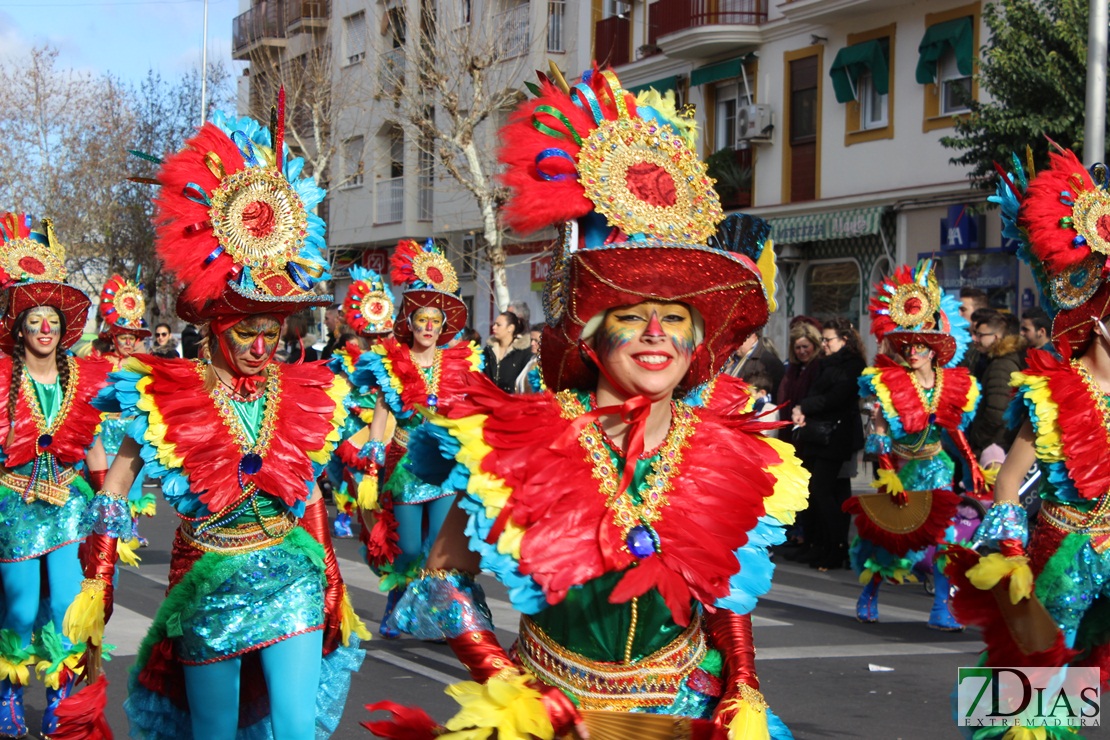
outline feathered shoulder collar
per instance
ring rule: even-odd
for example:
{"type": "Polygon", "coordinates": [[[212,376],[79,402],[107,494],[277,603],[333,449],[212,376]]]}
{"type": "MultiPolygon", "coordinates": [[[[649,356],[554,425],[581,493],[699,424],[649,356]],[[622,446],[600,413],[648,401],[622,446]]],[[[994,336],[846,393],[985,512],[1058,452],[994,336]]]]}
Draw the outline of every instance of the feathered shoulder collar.
{"type": "Polygon", "coordinates": [[[1043,350],[1032,349],[1027,354],[1027,370],[1012,373],[1011,382],[1028,411],[1036,439],[1037,458],[1056,468],[1062,475],[1050,475],[1050,480],[1064,493],[1078,494],[1080,498],[1094,500],[1110,490],[1110,465],[1105,464],[1110,455],[1110,410],[1093,380],[1083,372],[1083,366],[1077,361],[1064,361],[1043,350]]]}
{"type": "MultiPolygon", "coordinates": [[[[44,430],[40,430],[34,418],[33,407],[37,409],[37,400],[27,398],[28,380],[24,369],[24,384],[20,391],[16,407],[13,444],[4,447],[7,467],[14,468],[31,461],[42,451],[49,451],[61,464],[72,465],[83,459],[88,448],[92,443],[101,415],[90,403],[104,385],[110,366],[105,361],[69,357],[70,371],[69,387],[50,436],[51,440],[48,448],[37,447],[44,430]]],[[[11,424],[8,414],[7,402],[12,375],[12,358],[4,357],[0,362],[0,446],[7,440],[11,424]]]]}
{"type": "Polygon", "coordinates": [[[951,431],[962,429],[969,421],[979,401],[979,385],[966,368],[936,368],[936,382],[940,389],[940,396],[928,404],[916,386],[912,371],[885,356],[878,356],[875,365],[865,369],[859,380],[862,392],[879,398],[883,415],[895,436],[919,433],[934,423],[951,431]]]}
{"type": "Polygon", "coordinates": [[[162,486],[173,506],[191,517],[219,511],[243,497],[244,485],[252,484],[296,512],[311,492],[317,466],[325,464],[339,438],[338,429],[348,414],[342,402],[349,388],[345,379],[334,375],[321,363],[269,364],[265,386],[265,410],[255,443],[245,436],[227,394],[206,388],[204,364],[199,361],[132,355],[112,377],[115,384],[96,400],[100,409],[129,411],[141,417],[139,426],[129,430],[145,448],[143,456],[157,477],[171,474],[172,484],[162,486]],[[252,464],[243,464],[246,455],[255,454],[262,460],[257,472],[251,473],[252,464]]]}
{"type": "Polygon", "coordinates": [[[357,386],[376,386],[382,388],[384,401],[398,418],[408,418],[419,408],[434,406],[445,407],[457,396],[466,376],[482,369],[482,355],[478,347],[472,343],[462,343],[450,348],[436,350],[436,360],[430,372],[430,382],[423,369],[413,360],[410,346],[390,337],[377,343],[358,357],[352,379],[357,386]],[[435,404],[428,402],[434,396],[435,404]]]}
{"type": "MultiPolygon", "coordinates": [[[[610,572],[625,572],[611,596],[613,602],[625,602],[655,587],[664,597],[677,623],[688,623],[692,599],[712,607],[737,589],[730,579],[741,571],[741,553],[765,514],[780,522],[793,522],[795,511],[805,506],[807,476],[788,445],[749,431],[750,415],[726,415],[676,402],[671,430],[640,492],[643,504],[633,506],[628,492],[615,497],[618,477],[596,424],[578,422],[592,404],[590,397],[573,393],[506,395],[483,376],[470,375],[464,395],[447,410],[449,417],[432,416],[431,424],[449,431],[459,444],[458,460],[470,469],[466,509],[472,514],[472,546],[483,554],[483,566],[493,568],[513,590],[513,579],[522,576],[542,590],[542,603],[560,602],[571,588],[610,572]],[[630,526],[648,520],[659,542],[656,554],[638,560],[626,545],[630,526]]],[[[770,585],[768,576],[766,587],[753,587],[749,607],[770,585]]]]}

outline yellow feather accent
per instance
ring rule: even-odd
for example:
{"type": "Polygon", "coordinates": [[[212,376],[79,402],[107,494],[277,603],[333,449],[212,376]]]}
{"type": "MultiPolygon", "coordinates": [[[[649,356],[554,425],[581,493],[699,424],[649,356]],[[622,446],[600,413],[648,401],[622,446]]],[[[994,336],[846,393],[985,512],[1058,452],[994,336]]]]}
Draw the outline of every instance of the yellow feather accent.
{"type": "Polygon", "coordinates": [[[379,508],[378,493],[378,477],[375,470],[363,475],[358,483],[357,489],[358,503],[359,508],[371,511],[377,511],[379,508]]]}
{"type": "Polygon", "coordinates": [[[861,375],[869,377],[871,387],[873,388],[880,402],[883,412],[884,417],[889,418],[900,416],[895,409],[891,395],[889,390],[881,379],[881,375],[877,367],[867,367],[861,375]]]}
{"type": "Polygon", "coordinates": [[[471,371],[476,372],[481,372],[482,353],[482,349],[472,342],[469,344],[470,352],[467,359],[471,371]]]}
{"type": "Polygon", "coordinates": [[[981,394],[981,391],[979,383],[973,380],[970,384],[968,394],[963,409],[964,412],[970,412],[975,409],[981,394]]]}
{"type": "Polygon", "coordinates": [[[769,312],[777,311],[776,290],[777,266],[773,240],[768,238],[756,266],[759,270],[767,299],[769,312]]]}
{"type": "Polygon", "coordinates": [[[336,376],[326,392],[335,404],[335,409],[330,421],[332,428],[326,436],[323,446],[316,450],[307,451],[308,458],[321,465],[328,463],[335,446],[340,440],[340,434],[339,430],[349,414],[344,401],[350,390],[350,386],[344,378],[336,376]]]}
{"type": "Polygon", "coordinates": [[[781,440],[771,437],[763,437],[762,440],[772,447],[782,462],[768,466],[767,471],[776,478],[772,495],[764,499],[765,513],[785,525],[794,523],[797,512],[805,509],[808,503],[810,474],[803,466],[795,454],[793,446],[781,440]]]}
{"type": "Polygon", "coordinates": [[[986,468],[979,467],[983,475],[986,486],[991,489],[995,486],[1000,466],[996,465],[992,465],[986,468]]]}
{"type": "Polygon", "coordinates": [[[168,469],[177,469],[182,467],[184,460],[176,454],[176,446],[165,439],[168,429],[153,397],[146,391],[153,379],[147,375],[136,382],[136,388],[139,393],[139,399],[136,404],[139,409],[147,412],[148,418],[148,427],[144,437],[155,448],[158,461],[168,469]]]}
{"type": "Polygon", "coordinates": [[[1047,740],[1047,734],[1045,728],[1034,728],[1018,726],[1009,729],[1003,737],[1003,740],[1047,740]]]}
{"type": "Polygon", "coordinates": [[[29,682],[30,674],[28,668],[34,661],[34,655],[31,655],[23,660],[18,662],[9,661],[6,657],[0,655],[0,679],[7,680],[14,684],[21,686],[25,686],[29,682]]]}
{"type": "Polygon", "coordinates": [[[103,581],[92,579],[85,579],[82,583],[80,591],[66,611],[63,621],[63,633],[74,645],[89,641],[95,646],[101,646],[105,624],[105,612],[104,593],[106,585],[103,581]]]}
{"type": "Polygon", "coordinates": [[[51,670],[53,663],[49,660],[41,660],[35,666],[35,673],[46,687],[55,690],[59,688],[64,667],[68,667],[73,673],[79,673],[78,667],[84,656],[83,648],[80,652],[66,657],[55,669],[51,670]]]}
{"type": "Polygon", "coordinates": [[[387,353],[386,349],[381,343],[377,343],[368,350],[380,355],[390,386],[399,398],[402,394],[403,386],[400,379],[394,373],[392,361],[387,353]]]}
{"type": "Polygon", "coordinates": [[[488,738],[494,730],[498,740],[554,740],[554,731],[539,692],[526,684],[533,677],[524,674],[508,677],[494,677],[484,684],[467,681],[449,686],[445,692],[460,704],[460,711],[445,724],[450,732],[439,737],[455,740],[469,740],[473,738],[488,738]]]}
{"type": "Polygon", "coordinates": [[[728,709],[734,709],[736,713],[728,725],[728,737],[732,740],[770,740],[766,711],[767,705],[759,691],[742,684],[740,688],[743,697],[731,701],[726,705],[728,709]]]}
{"type": "Polygon", "coordinates": [[[676,128],[675,133],[683,139],[689,148],[696,149],[697,145],[697,129],[696,120],[692,117],[684,117],[678,110],[675,92],[671,89],[662,94],[653,88],[649,88],[640,92],[636,97],[637,106],[648,106],[658,111],[672,129],[676,128]]]}
{"type": "Polygon", "coordinates": [[[870,582],[873,578],[875,574],[872,570],[868,569],[864,569],[860,574],[857,581],[861,584],[866,584],[870,582]]]}
{"type": "Polygon", "coordinates": [[[430,422],[447,429],[460,442],[460,450],[456,457],[459,462],[467,467],[470,473],[468,492],[478,497],[485,507],[487,516],[494,519],[507,502],[512,492],[505,484],[503,479],[481,469],[481,461],[493,451],[484,439],[483,428],[488,416],[477,414],[459,419],[448,419],[435,415],[427,415],[430,422]]]}
{"type": "Polygon", "coordinates": [[[137,537],[125,541],[121,539],[117,543],[117,552],[120,562],[126,565],[137,568],[142,559],[137,555],[139,544],[137,537]]]}
{"type": "Polygon", "coordinates": [[[877,472],[877,476],[875,480],[871,481],[870,485],[893,496],[904,492],[904,485],[895,470],[880,468],[877,472]]]}
{"type": "Polygon", "coordinates": [[[1035,420],[1035,443],[1038,459],[1048,462],[1059,462],[1064,460],[1062,436],[1058,420],[1059,407],[1052,398],[1046,378],[1036,375],[1028,375],[1022,372],[1016,372],[1011,375],[1011,385],[1018,388],[1033,405],[1033,416],[1035,420]]]}
{"type": "Polygon", "coordinates": [[[347,505],[353,501],[353,498],[347,494],[347,483],[345,482],[341,485],[340,489],[333,492],[334,502],[338,510],[343,511],[347,505]]]}
{"type": "Polygon", "coordinates": [[[349,646],[352,632],[362,640],[371,640],[371,634],[362,621],[355,612],[350,600],[349,594],[345,587],[341,604],[341,622],[340,627],[341,635],[341,639],[344,646],[349,646]]]}
{"type": "Polygon", "coordinates": [[[1026,557],[1007,557],[998,552],[980,558],[979,563],[967,571],[967,578],[972,585],[981,590],[990,590],[1005,578],[1010,577],[1009,594],[1011,603],[1015,605],[1032,594],[1033,584],[1033,576],[1026,557]]]}
{"type": "Polygon", "coordinates": [[[521,557],[521,546],[526,530],[510,520],[506,523],[502,535],[498,538],[497,547],[498,551],[503,554],[509,554],[515,559],[519,561],[521,557]]]}

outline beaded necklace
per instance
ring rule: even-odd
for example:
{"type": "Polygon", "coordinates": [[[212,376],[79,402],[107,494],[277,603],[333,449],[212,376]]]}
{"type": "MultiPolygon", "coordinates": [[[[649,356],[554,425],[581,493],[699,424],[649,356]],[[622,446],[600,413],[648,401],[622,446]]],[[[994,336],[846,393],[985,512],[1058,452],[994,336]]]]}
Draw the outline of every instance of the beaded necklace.
{"type": "Polygon", "coordinates": [[[442,349],[437,348],[435,351],[432,365],[427,367],[418,365],[424,382],[427,396],[427,406],[431,409],[435,410],[439,403],[438,394],[442,370],[442,349]]]}
{"type": "Polygon", "coordinates": [[[79,366],[74,358],[70,357],[66,359],[69,371],[69,382],[64,391],[62,401],[53,421],[48,424],[29,374],[25,368],[21,378],[21,391],[38,434],[35,449],[36,456],[28,479],[28,485],[23,494],[23,500],[29,503],[34,497],[33,491],[36,483],[45,472],[49,481],[59,482],[61,474],[56,459],[49,449],[53,442],[54,436],[64,423],[71,409],[79,379],[79,366]]]}
{"type": "Polygon", "coordinates": [[[931,416],[934,415],[939,404],[942,392],[944,375],[942,370],[938,369],[935,372],[935,377],[932,396],[930,397],[926,389],[922,386],[916,373],[912,371],[908,372],[912,383],[925,411],[931,416]]]}
{"type": "MultiPolygon", "coordinates": [[[[1110,442],[1110,402],[1086,366],[1076,358],[1069,362],[1085,386],[1101,418],[1103,430],[1110,442]]],[[[1103,493],[1089,515],[1088,527],[1105,518],[1110,514],[1110,494],[1103,493]]]]}
{"type": "MultiPolygon", "coordinates": [[[[652,525],[662,517],[662,509],[669,504],[666,494],[673,488],[671,482],[682,461],[682,452],[698,420],[691,407],[680,402],[672,402],[672,423],[656,458],[651,463],[651,472],[645,476],[644,490],[637,504],[631,491],[624,495],[618,495],[620,479],[605,443],[605,435],[597,422],[587,425],[579,435],[579,439],[593,468],[593,478],[598,481],[599,491],[605,498],[606,507],[612,511],[614,524],[622,531],[628,551],[639,559],[651,556],[660,549],[659,538],[652,525]]],[[[562,391],[556,395],[565,418],[576,418],[586,413],[586,409],[572,391],[562,391]]],[[[637,460],[627,460],[625,464],[636,464],[637,460]]]]}

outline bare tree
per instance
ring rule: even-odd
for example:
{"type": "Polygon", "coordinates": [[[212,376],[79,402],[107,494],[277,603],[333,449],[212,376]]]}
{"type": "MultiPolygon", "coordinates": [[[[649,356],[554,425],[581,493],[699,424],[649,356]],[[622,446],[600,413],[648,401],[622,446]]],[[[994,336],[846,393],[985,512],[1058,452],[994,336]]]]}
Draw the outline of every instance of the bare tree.
{"type": "Polygon", "coordinates": [[[507,284],[504,233],[498,214],[509,193],[497,180],[496,133],[510,112],[523,98],[521,83],[529,56],[529,36],[526,19],[522,27],[515,12],[528,10],[528,6],[496,14],[497,3],[481,3],[491,17],[470,18],[471,2],[444,3],[437,19],[434,0],[419,0],[419,17],[414,24],[399,9],[386,15],[383,26],[395,48],[391,64],[382,64],[382,96],[393,104],[393,112],[386,115],[400,125],[421,152],[440,165],[446,173],[474,199],[479,215],[485,258],[492,267],[494,297],[499,311],[505,309],[511,300],[507,284]]]}

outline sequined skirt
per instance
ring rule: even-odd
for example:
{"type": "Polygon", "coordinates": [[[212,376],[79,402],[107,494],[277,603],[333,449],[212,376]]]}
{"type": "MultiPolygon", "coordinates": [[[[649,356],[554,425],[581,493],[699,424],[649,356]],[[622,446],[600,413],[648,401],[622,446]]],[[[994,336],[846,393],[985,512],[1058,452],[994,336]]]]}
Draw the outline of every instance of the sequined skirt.
{"type": "MultiPolygon", "coordinates": [[[[83,539],[91,530],[83,520],[91,498],[91,491],[80,476],[72,476],[66,486],[67,496],[62,504],[58,505],[42,500],[23,501],[22,492],[0,484],[0,562],[14,562],[40,557],[63,546],[83,539]]],[[[4,479],[10,483],[13,479],[9,476],[4,479]]]]}
{"type": "Polygon", "coordinates": [[[398,438],[395,432],[393,442],[387,450],[385,491],[391,494],[394,504],[417,504],[426,503],[453,494],[457,492],[424,481],[412,472],[409,467],[409,449],[397,443],[398,438]]]}
{"type": "Polygon", "coordinates": [[[126,435],[126,430],[132,419],[123,419],[118,414],[108,416],[101,421],[99,437],[109,458],[109,464],[119,450],[126,435]]]}

